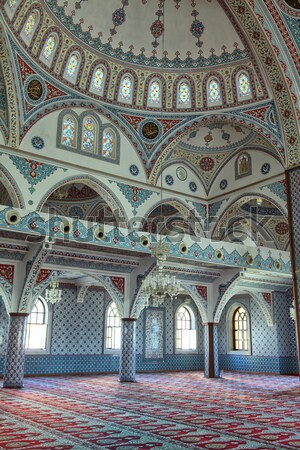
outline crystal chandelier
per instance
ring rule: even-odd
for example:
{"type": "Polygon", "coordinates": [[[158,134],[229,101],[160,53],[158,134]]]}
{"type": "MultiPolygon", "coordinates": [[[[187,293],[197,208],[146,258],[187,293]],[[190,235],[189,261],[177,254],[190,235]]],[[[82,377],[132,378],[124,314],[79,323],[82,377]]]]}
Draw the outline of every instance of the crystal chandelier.
{"type": "Polygon", "coordinates": [[[59,283],[57,280],[53,280],[50,284],[50,286],[46,289],[45,298],[46,301],[52,304],[58,303],[61,299],[62,295],[62,291],[63,290],[59,289],[59,283]]]}
{"type": "Polygon", "coordinates": [[[157,245],[152,248],[151,252],[153,256],[157,258],[157,269],[144,280],[142,286],[142,293],[148,300],[149,305],[149,299],[151,298],[153,306],[158,306],[163,303],[164,300],[167,294],[172,298],[176,298],[180,291],[180,281],[176,279],[176,277],[165,273],[163,269],[163,265],[170,253],[169,244],[164,243],[160,240],[157,245]]]}

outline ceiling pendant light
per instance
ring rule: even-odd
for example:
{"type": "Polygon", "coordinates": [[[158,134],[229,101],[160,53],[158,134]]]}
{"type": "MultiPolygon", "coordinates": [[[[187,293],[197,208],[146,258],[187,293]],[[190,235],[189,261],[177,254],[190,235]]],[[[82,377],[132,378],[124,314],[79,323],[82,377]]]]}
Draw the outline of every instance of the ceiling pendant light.
{"type": "MultiPolygon", "coordinates": [[[[148,275],[143,281],[141,291],[142,295],[146,298],[147,306],[151,303],[152,306],[158,306],[162,304],[167,296],[171,297],[172,299],[176,298],[180,291],[180,282],[175,276],[171,276],[164,271],[164,264],[170,254],[170,248],[168,243],[164,243],[160,234],[159,241],[151,249],[152,256],[156,258],[156,267],[153,272],[148,275]]],[[[162,153],[161,156],[161,169],[160,198],[160,216],[162,223],[164,218],[163,213],[163,207],[162,196],[163,192],[162,181],[163,177],[162,168],[162,153]]],[[[164,54],[164,31],[162,37],[162,57],[164,54]]],[[[164,2],[162,8],[163,30],[165,30],[164,25],[164,2]]],[[[161,229],[157,231],[161,233],[161,229]]]]}

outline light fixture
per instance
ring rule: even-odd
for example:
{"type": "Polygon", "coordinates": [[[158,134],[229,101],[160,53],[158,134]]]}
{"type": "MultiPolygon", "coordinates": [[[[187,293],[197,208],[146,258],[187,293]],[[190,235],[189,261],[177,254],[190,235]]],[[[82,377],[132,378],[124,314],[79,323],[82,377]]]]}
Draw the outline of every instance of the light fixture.
{"type": "MultiPolygon", "coordinates": [[[[164,271],[164,264],[170,254],[170,248],[168,243],[163,243],[162,238],[160,234],[159,241],[151,249],[151,253],[156,259],[157,268],[143,280],[141,291],[142,294],[145,298],[148,306],[151,299],[151,305],[158,306],[162,304],[168,294],[172,299],[176,298],[180,291],[180,282],[175,276],[171,276],[164,271]]],[[[163,192],[162,181],[163,177],[162,168],[162,153],[161,156],[161,169],[160,198],[160,215],[162,221],[163,215],[163,209],[162,196],[163,192]]],[[[164,54],[164,32],[162,38],[162,57],[164,54]]],[[[164,2],[162,7],[163,13],[163,30],[165,30],[164,23],[164,2]]],[[[159,233],[161,233],[159,229],[159,233]]]]}
{"type": "Polygon", "coordinates": [[[258,197],[256,200],[257,205],[260,206],[261,206],[263,201],[262,198],[258,197]]]}
{"type": "Polygon", "coordinates": [[[62,291],[63,290],[59,289],[59,284],[58,280],[53,280],[50,284],[50,286],[46,289],[45,296],[45,300],[50,303],[53,304],[58,303],[61,299],[62,295],[62,291]]]}

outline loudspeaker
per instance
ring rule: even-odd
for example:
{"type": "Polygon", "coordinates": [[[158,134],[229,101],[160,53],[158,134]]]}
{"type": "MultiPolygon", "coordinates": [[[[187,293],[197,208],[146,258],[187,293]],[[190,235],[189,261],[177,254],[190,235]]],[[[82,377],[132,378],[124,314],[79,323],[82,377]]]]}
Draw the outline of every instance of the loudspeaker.
{"type": "Polygon", "coordinates": [[[21,217],[18,211],[12,209],[8,211],[7,210],[5,217],[7,223],[11,225],[16,225],[20,222],[21,218],[21,217]]]}

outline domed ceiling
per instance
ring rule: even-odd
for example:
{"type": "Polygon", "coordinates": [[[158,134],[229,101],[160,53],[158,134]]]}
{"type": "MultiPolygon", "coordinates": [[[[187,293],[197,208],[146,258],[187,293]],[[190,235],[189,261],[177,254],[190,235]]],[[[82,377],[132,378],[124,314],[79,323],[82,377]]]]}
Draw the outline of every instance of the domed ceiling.
{"type": "Polygon", "coordinates": [[[246,57],[247,53],[239,36],[218,0],[80,0],[44,0],[58,20],[78,38],[86,44],[108,56],[139,65],[162,66],[173,67],[181,62],[184,66],[196,67],[209,65],[215,59],[215,63],[234,60],[246,57]],[[177,36],[180,29],[180,40],[177,36]]]}

